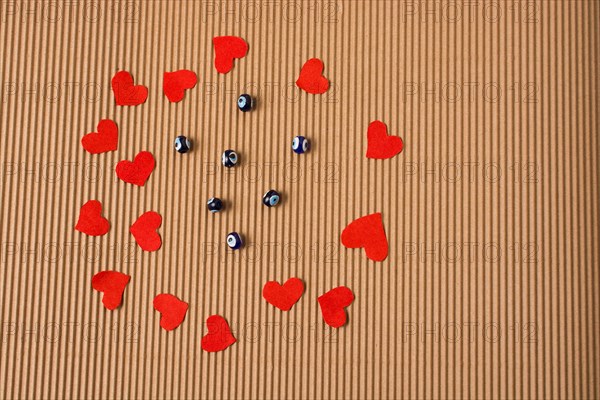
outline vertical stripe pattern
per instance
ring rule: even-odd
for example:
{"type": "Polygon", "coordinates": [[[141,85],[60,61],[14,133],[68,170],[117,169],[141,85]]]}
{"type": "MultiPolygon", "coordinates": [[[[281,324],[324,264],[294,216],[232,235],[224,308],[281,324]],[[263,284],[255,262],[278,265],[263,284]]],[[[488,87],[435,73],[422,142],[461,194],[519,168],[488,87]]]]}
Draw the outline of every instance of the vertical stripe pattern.
{"type": "Polygon", "coordinates": [[[600,276],[600,171],[598,67],[600,6],[596,0],[288,1],[24,1],[0,1],[1,100],[0,105],[0,398],[220,398],[224,399],[459,398],[598,398],[600,394],[600,276]],[[363,251],[343,248],[338,237],[352,219],[381,211],[390,247],[389,258],[378,264],[366,259],[363,251]],[[350,287],[356,296],[346,326],[335,330],[324,324],[316,297],[341,284],[350,287]],[[121,308],[108,312],[91,286],[92,275],[108,268],[132,275],[121,308]],[[307,291],[290,312],[280,312],[261,298],[262,285],[269,280],[284,281],[293,275],[305,281],[307,291]],[[385,121],[390,134],[404,138],[404,152],[389,160],[366,159],[366,129],[373,120],[385,121]],[[218,74],[213,65],[213,36],[239,35],[249,43],[249,53],[227,75],[218,74]],[[153,152],[158,165],[144,188],[134,187],[115,178],[114,166],[144,150],[153,152]],[[154,253],[142,252],[128,231],[136,217],[149,210],[162,214],[162,248],[154,253]],[[110,85],[113,74],[125,69],[150,90],[147,103],[136,107],[116,107],[110,85]],[[151,301],[158,293],[171,293],[191,304],[183,325],[170,333],[161,329],[151,301]],[[120,147],[114,152],[90,156],[79,142],[104,117],[117,121],[120,147]],[[107,235],[92,239],[74,230],[80,206],[90,199],[100,200],[112,227],[107,235]],[[223,352],[208,354],[199,347],[208,315],[224,315],[238,342],[223,352]],[[322,58],[331,87],[324,95],[309,95],[294,86],[302,64],[312,57],[322,58]],[[198,83],[179,104],[170,104],[162,92],[162,73],[187,68],[198,73],[198,83]],[[240,93],[249,93],[259,101],[253,112],[239,113],[235,102],[240,93]],[[224,239],[231,230],[241,233],[247,245],[238,252],[228,251],[224,239]],[[311,151],[300,156],[291,151],[291,140],[298,134],[311,139],[311,151]],[[240,166],[223,169],[219,155],[228,148],[239,152],[240,166]],[[283,193],[280,206],[264,208],[260,198],[271,188],[283,193]],[[183,156],[174,150],[173,141],[180,134],[192,139],[194,149],[183,156]],[[206,199],[215,196],[225,200],[225,212],[207,213],[206,199]]]}

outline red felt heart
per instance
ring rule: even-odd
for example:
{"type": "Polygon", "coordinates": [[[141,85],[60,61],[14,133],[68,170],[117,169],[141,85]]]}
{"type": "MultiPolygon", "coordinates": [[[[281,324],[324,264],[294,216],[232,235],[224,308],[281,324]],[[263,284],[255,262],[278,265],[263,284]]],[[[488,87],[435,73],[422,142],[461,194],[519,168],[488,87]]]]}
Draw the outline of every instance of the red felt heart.
{"type": "Polygon", "coordinates": [[[116,166],[116,173],[119,178],[125,182],[140,186],[144,186],[155,166],[155,160],[152,154],[146,151],[142,151],[136,155],[133,162],[126,160],[120,161],[116,166]]]}
{"type": "Polygon", "coordinates": [[[116,123],[109,119],[102,119],[97,126],[97,132],[88,133],[82,137],[81,142],[82,145],[85,150],[92,154],[97,154],[117,150],[118,144],[118,129],[116,123]]]}
{"type": "Polygon", "coordinates": [[[403,142],[401,138],[397,136],[390,136],[387,132],[387,127],[382,121],[372,121],[368,127],[367,140],[368,144],[367,148],[366,157],[374,159],[388,159],[400,153],[403,149],[403,142]]]}
{"type": "Polygon", "coordinates": [[[155,231],[161,226],[162,218],[159,214],[153,211],[148,211],[141,215],[130,228],[130,232],[134,237],[139,246],[144,250],[150,252],[158,250],[162,244],[160,235],[155,231]]]}
{"type": "Polygon", "coordinates": [[[384,229],[382,220],[381,213],[374,213],[357,219],[350,223],[343,231],[341,235],[341,240],[343,245],[349,248],[364,248],[367,257],[374,261],[382,261],[386,259],[388,254],[388,243],[384,229]]]}
{"type": "Polygon", "coordinates": [[[96,200],[90,200],[83,205],[80,210],[80,214],[75,229],[90,236],[100,236],[106,234],[108,231],[110,226],[109,221],[101,216],[102,210],[102,203],[96,200]]]}
{"type": "Polygon", "coordinates": [[[179,102],[184,99],[185,90],[194,88],[197,82],[197,75],[193,71],[187,70],[180,70],[173,72],[165,72],[163,75],[163,90],[170,102],[179,102]]]}
{"type": "Polygon", "coordinates": [[[305,289],[304,283],[298,278],[293,277],[289,279],[282,285],[275,281],[269,281],[264,285],[262,293],[264,298],[267,302],[283,311],[287,311],[291,309],[294,304],[300,299],[305,289]]]}
{"type": "Polygon", "coordinates": [[[115,271],[101,271],[94,275],[92,279],[92,286],[95,291],[103,292],[102,302],[107,309],[112,310],[116,309],[121,303],[124,291],[131,278],[129,275],[115,271]]]}
{"type": "Polygon", "coordinates": [[[118,71],[113,77],[111,83],[116,104],[120,106],[135,106],[143,103],[147,100],[148,90],[144,85],[134,85],[134,81],[132,75],[126,71],[118,71]]]}
{"type": "Polygon", "coordinates": [[[184,320],[188,307],[188,303],[185,302],[170,294],[159,294],[154,298],[153,305],[156,310],[161,313],[160,325],[164,330],[170,331],[178,327],[184,320]]]}
{"type": "Polygon", "coordinates": [[[230,71],[233,67],[233,62],[234,58],[243,58],[247,53],[248,49],[248,45],[245,40],[239,37],[230,36],[213,37],[213,43],[215,51],[215,56],[214,65],[218,72],[224,74],[230,71]]]}
{"type": "Polygon", "coordinates": [[[344,286],[340,286],[331,290],[317,298],[320,305],[323,318],[326,323],[330,326],[336,328],[343,326],[347,321],[347,316],[344,308],[347,307],[354,301],[354,296],[351,290],[344,286]]]}
{"type": "Polygon", "coordinates": [[[323,62],[317,58],[312,58],[305,62],[300,72],[300,74],[295,84],[300,88],[309,93],[316,94],[321,94],[326,92],[329,87],[329,81],[322,74],[324,67],[323,62]]]}
{"type": "Polygon", "coordinates": [[[206,321],[208,332],[201,340],[201,345],[202,349],[208,352],[216,352],[224,350],[228,347],[236,342],[235,338],[232,334],[229,326],[226,320],[222,317],[218,315],[209,316],[206,321]]]}

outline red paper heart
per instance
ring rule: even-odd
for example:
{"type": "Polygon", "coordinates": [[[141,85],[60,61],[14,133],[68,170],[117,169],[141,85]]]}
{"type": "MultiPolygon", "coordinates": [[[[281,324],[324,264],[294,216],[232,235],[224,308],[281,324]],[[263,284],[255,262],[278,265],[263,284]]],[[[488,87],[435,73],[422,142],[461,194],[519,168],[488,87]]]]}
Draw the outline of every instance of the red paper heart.
{"type": "Polygon", "coordinates": [[[197,76],[195,72],[188,70],[180,70],[173,72],[165,72],[163,75],[163,90],[167,98],[172,102],[179,102],[184,99],[185,90],[194,88],[197,82],[197,76]]]}
{"type": "Polygon", "coordinates": [[[94,275],[92,279],[92,286],[95,291],[103,292],[102,302],[107,309],[112,310],[116,309],[121,303],[124,291],[131,278],[130,276],[116,271],[101,271],[94,275]]]}
{"type": "Polygon", "coordinates": [[[366,157],[374,159],[388,159],[400,153],[403,149],[403,142],[401,138],[397,136],[390,136],[387,132],[387,126],[382,121],[372,121],[368,127],[367,140],[368,144],[367,148],[366,157]]]}
{"type": "Polygon", "coordinates": [[[300,72],[300,74],[295,84],[300,88],[309,93],[316,94],[321,94],[326,92],[329,87],[329,81],[322,74],[324,67],[323,62],[317,58],[312,58],[305,62],[300,72]]]}
{"type": "Polygon", "coordinates": [[[85,150],[92,154],[97,154],[117,150],[118,144],[118,129],[116,123],[109,119],[102,119],[97,126],[97,132],[88,133],[82,137],[81,142],[82,145],[85,150]]]}
{"type": "Polygon", "coordinates": [[[351,290],[344,286],[340,286],[331,290],[317,298],[320,305],[323,318],[326,323],[331,327],[338,328],[344,325],[347,321],[347,316],[344,308],[347,307],[354,301],[354,296],[351,290]]]}
{"type": "Polygon", "coordinates": [[[170,294],[159,294],[154,298],[153,305],[156,310],[161,313],[160,325],[164,330],[170,331],[178,327],[184,320],[188,307],[188,303],[185,302],[170,294]]]}
{"type": "Polygon", "coordinates": [[[304,283],[298,278],[293,277],[289,279],[282,285],[275,281],[270,281],[265,284],[263,288],[262,295],[267,302],[283,311],[287,311],[291,309],[294,304],[300,299],[305,289],[304,283]]]}
{"type": "Polygon", "coordinates": [[[214,64],[217,71],[224,74],[229,72],[233,67],[233,62],[234,58],[243,58],[247,53],[248,49],[248,45],[245,40],[239,37],[230,36],[213,37],[213,43],[215,51],[215,57],[214,64]]]}
{"type": "Polygon", "coordinates": [[[143,103],[147,100],[148,90],[144,85],[134,85],[134,81],[132,75],[126,71],[119,71],[113,76],[111,83],[116,104],[120,106],[135,106],[143,103]]]}
{"type": "Polygon", "coordinates": [[[155,231],[161,226],[162,218],[159,214],[153,211],[148,211],[141,215],[137,220],[130,228],[130,232],[134,237],[139,246],[144,250],[150,252],[158,250],[162,244],[160,235],[155,231]]]}
{"type": "Polygon", "coordinates": [[[222,317],[218,315],[209,316],[206,321],[208,332],[201,340],[201,345],[202,349],[208,352],[216,352],[224,350],[228,347],[236,342],[235,338],[232,334],[229,326],[226,320],[222,317]]]}
{"type": "Polygon", "coordinates": [[[125,182],[140,186],[144,186],[155,166],[155,160],[152,154],[146,151],[142,151],[136,155],[133,162],[126,160],[120,161],[116,166],[116,173],[119,178],[125,182]]]}
{"type": "Polygon", "coordinates": [[[351,248],[364,248],[367,257],[374,261],[382,261],[386,259],[388,254],[388,243],[384,229],[382,220],[381,213],[374,213],[357,219],[350,223],[343,231],[341,235],[342,244],[346,247],[351,248]]]}
{"type": "Polygon", "coordinates": [[[102,210],[102,203],[96,200],[90,200],[83,205],[80,210],[80,214],[75,229],[85,234],[92,236],[100,236],[106,234],[110,227],[109,221],[101,216],[102,210]]]}

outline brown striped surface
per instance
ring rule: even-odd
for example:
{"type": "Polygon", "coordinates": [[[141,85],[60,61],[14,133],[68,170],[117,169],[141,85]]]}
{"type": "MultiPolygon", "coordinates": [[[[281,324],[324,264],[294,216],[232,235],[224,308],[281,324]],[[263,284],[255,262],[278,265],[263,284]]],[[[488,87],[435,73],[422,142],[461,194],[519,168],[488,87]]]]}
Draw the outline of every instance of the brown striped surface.
{"type": "Polygon", "coordinates": [[[0,398],[308,398],[313,399],[372,398],[600,398],[600,261],[598,81],[600,3],[594,0],[490,1],[85,1],[1,1],[0,6],[1,99],[0,104],[0,324],[0,398]],[[363,251],[344,249],[338,236],[349,221],[371,212],[381,212],[390,244],[390,255],[382,264],[366,260],[363,251]],[[357,300],[348,308],[349,324],[337,330],[324,325],[316,298],[339,284],[352,288],[357,300]],[[365,159],[367,125],[378,118],[405,141],[404,152],[390,160],[365,159]],[[132,275],[122,307],[112,312],[102,307],[100,294],[91,289],[91,276],[107,268],[132,275]],[[290,312],[281,312],[262,300],[261,288],[268,279],[282,282],[293,275],[305,281],[306,293],[290,312]],[[153,254],[140,251],[129,233],[129,226],[143,212],[151,209],[163,215],[162,248],[153,254]],[[114,167],[120,159],[132,159],[141,149],[153,152],[158,166],[143,189],[126,184],[115,178],[114,167]],[[237,35],[247,39],[250,52],[225,76],[213,68],[212,36],[237,35]],[[110,77],[123,68],[150,89],[147,103],[137,107],[116,107],[110,88],[110,77]],[[120,131],[118,151],[94,156],[83,151],[79,140],[103,118],[115,119],[120,131]],[[207,316],[220,313],[231,325],[238,342],[224,352],[208,354],[199,347],[207,316]],[[191,304],[185,322],[172,333],[162,330],[151,300],[160,292],[172,293],[191,304]],[[102,201],[112,229],[101,238],[87,237],[74,230],[80,206],[91,198],[102,201]],[[294,84],[304,61],[319,56],[333,87],[320,97],[301,92],[294,84]],[[169,103],[162,91],[162,73],[185,68],[198,72],[199,82],[180,104],[169,103]],[[312,151],[300,157],[291,151],[291,139],[299,133],[312,139],[312,151]],[[239,113],[234,100],[245,91],[258,98],[256,111],[239,113]],[[220,164],[220,153],[229,147],[238,151],[242,164],[227,171],[220,164]],[[192,138],[195,149],[186,155],[176,154],[171,143],[179,133],[192,138]],[[226,250],[225,235],[232,230],[243,234],[247,247],[237,252],[226,250]],[[261,205],[261,196],[270,188],[283,192],[283,202],[271,210],[261,205]],[[213,195],[226,200],[226,212],[208,214],[204,202],[213,195]]]}

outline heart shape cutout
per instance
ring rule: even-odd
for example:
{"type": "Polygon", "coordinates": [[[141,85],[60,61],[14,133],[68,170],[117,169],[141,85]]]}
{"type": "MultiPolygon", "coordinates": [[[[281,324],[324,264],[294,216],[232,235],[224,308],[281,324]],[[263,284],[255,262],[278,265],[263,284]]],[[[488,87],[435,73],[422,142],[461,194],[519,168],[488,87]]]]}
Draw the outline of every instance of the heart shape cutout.
{"type": "Polygon", "coordinates": [[[268,281],[263,287],[262,295],[267,302],[283,311],[289,311],[292,307],[301,297],[305,289],[304,283],[299,278],[293,277],[289,279],[282,285],[275,281],[268,281]]]}
{"type": "Polygon", "coordinates": [[[111,81],[112,88],[116,104],[120,106],[135,106],[143,103],[146,101],[148,94],[148,88],[142,85],[134,85],[134,81],[132,75],[126,71],[118,71],[113,77],[111,81]]]}
{"type": "Polygon", "coordinates": [[[163,89],[164,93],[170,102],[179,102],[184,99],[185,90],[194,88],[197,82],[197,76],[195,72],[188,70],[180,70],[173,72],[165,72],[163,75],[163,89]]]}
{"type": "Polygon", "coordinates": [[[102,203],[96,200],[90,200],[83,205],[80,210],[80,214],[75,229],[85,234],[92,236],[101,236],[107,233],[110,227],[109,221],[101,216],[102,210],[102,203]]]}
{"type": "Polygon", "coordinates": [[[331,327],[338,328],[347,323],[347,315],[345,309],[347,307],[354,301],[354,295],[350,289],[344,286],[340,286],[331,290],[317,298],[320,305],[321,310],[324,321],[331,327]]]}
{"type": "Polygon", "coordinates": [[[244,58],[248,50],[248,45],[244,39],[234,36],[221,36],[213,38],[213,44],[215,52],[214,66],[218,72],[224,74],[229,72],[233,67],[234,58],[244,58]]]}
{"type": "Polygon", "coordinates": [[[116,166],[116,173],[119,179],[123,180],[125,182],[140,186],[144,186],[155,166],[155,160],[152,154],[146,151],[142,151],[136,155],[133,162],[126,160],[119,161],[116,166]]]}
{"type": "Polygon", "coordinates": [[[206,321],[208,332],[201,340],[201,345],[202,349],[208,352],[216,352],[224,350],[236,342],[235,338],[231,332],[230,328],[226,320],[222,317],[218,315],[213,315],[208,317],[206,321]]]}
{"type": "Polygon", "coordinates": [[[382,122],[377,120],[370,123],[367,134],[367,148],[366,157],[373,159],[388,159],[400,153],[403,149],[403,141],[400,137],[388,135],[387,126],[382,122]]]}
{"type": "Polygon", "coordinates": [[[131,278],[130,276],[120,272],[114,271],[101,271],[94,275],[92,279],[92,285],[93,289],[103,293],[102,302],[105,307],[110,310],[114,310],[121,304],[124,291],[131,278]]]}
{"type": "Polygon", "coordinates": [[[92,132],[83,136],[81,140],[82,147],[88,152],[92,154],[97,154],[117,150],[118,144],[118,129],[116,123],[109,119],[102,119],[97,126],[97,132],[92,132]]]}
{"type": "Polygon", "coordinates": [[[160,325],[164,330],[170,331],[178,327],[183,321],[189,306],[187,303],[170,294],[158,294],[153,301],[153,305],[156,310],[161,313],[160,325]]]}
{"type": "Polygon", "coordinates": [[[300,74],[296,82],[296,85],[303,90],[312,94],[321,94],[326,92],[329,87],[329,80],[323,76],[322,73],[324,69],[324,64],[319,58],[312,58],[305,62],[305,63],[301,69],[300,74]]]}
{"type": "Polygon", "coordinates": [[[137,243],[143,250],[151,252],[158,250],[162,244],[160,235],[155,231],[161,226],[162,218],[159,214],[153,211],[149,211],[142,214],[130,228],[130,232],[134,237],[137,243]]]}
{"type": "Polygon", "coordinates": [[[351,222],[343,231],[341,235],[341,241],[344,246],[348,248],[364,248],[367,257],[374,261],[382,261],[386,259],[388,255],[388,243],[383,225],[381,213],[376,213],[361,217],[351,222]]]}

